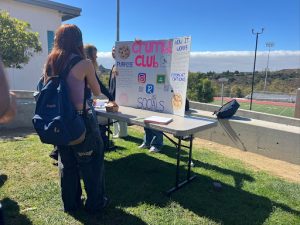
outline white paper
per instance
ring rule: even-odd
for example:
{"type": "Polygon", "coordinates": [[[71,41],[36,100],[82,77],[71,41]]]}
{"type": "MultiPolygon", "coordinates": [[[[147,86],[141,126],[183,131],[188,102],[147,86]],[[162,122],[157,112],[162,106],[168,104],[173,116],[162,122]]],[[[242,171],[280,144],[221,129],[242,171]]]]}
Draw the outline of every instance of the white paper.
{"type": "Polygon", "coordinates": [[[145,117],[144,122],[151,123],[167,124],[171,122],[172,120],[172,118],[166,117],[155,116],[151,116],[146,118],[145,117]]]}

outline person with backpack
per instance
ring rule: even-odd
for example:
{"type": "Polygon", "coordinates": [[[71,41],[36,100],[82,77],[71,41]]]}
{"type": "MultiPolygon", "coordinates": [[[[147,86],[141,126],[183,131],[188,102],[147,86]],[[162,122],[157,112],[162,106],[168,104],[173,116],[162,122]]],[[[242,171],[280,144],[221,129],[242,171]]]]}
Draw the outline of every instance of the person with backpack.
{"type": "MultiPolygon", "coordinates": [[[[93,45],[89,44],[85,44],[87,45],[84,45],[84,50],[86,58],[91,60],[95,70],[95,76],[97,80],[101,90],[102,94],[104,94],[111,103],[112,101],[115,106],[117,104],[113,101],[114,97],[110,94],[108,90],[101,81],[98,76],[97,72],[99,68],[98,69],[97,56],[97,48],[93,45]]],[[[105,150],[108,148],[108,138],[106,134],[106,130],[107,130],[105,126],[100,126],[100,130],[103,141],[104,142],[105,150]]],[[[56,145],[53,150],[49,155],[51,158],[57,161],[58,159],[58,151],[56,145]]],[[[89,104],[93,104],[93,100],[91,91],[88,87],[86,97],[89,102],[89,104]]],[[[39,91],[42,89],[40,82],[39,83],[37,89],[39,91]]],[[[55,161],[54,165],[58,165],[55,161]]],[[[96,113],[94,116],[96,117],[96,113]]]]}
{"type": "Polygon", "coordinates": [[[95,70],[91,61],[85,58],[81,31],[76,25],[64,24],[57,29],[54,41],[54,46],[46,62],[44,72],[44,86],[38,99],[37,104],[43,104],[38,102],[45,91],[50,80],[65,73],[64,79],[68,88],[68,93],[64,94],[69,96],[77,114],[81,116],[84,122],[86,131],[84,141],[77,144],[71,145],[67,144],[63,145],[57,145],[58,153],[58,165],[60,174],[61,194],[64,212],[73,212],[81,208],[83,205],[81,197],[82,191],[80,181],[80,174],[83,180],[87,198],[84,206],[87,212],[94,213],[102,211],[109,201],[105,195],[104,180],[104,152],[103,141],[100,135],[97,119],[93,113],[93,105],[86,101],[87,86],[95,96],[99,96],[101,92],[100,87],[95,76],[95,70]],[[79,58],[78,62],[74,63],[75,58],[79,58]]]}

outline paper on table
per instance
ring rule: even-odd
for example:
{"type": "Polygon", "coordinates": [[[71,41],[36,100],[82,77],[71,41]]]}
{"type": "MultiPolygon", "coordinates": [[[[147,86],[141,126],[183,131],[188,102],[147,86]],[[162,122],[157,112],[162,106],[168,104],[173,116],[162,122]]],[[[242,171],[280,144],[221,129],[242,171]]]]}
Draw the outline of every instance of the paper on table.
{"type": "Polygon", "coordinates": [[[105,101],[99,99],[95,99],[93,104],[95,108],[102,109],[104,109],[107,104],[105,101]]]}
{"type": "Polygon", "coordinates": [[[146,123],[150,123],[163,124],[167,124],[171,122],[172,122],[173,119],[171,118],[165,117],[155,116],[151,116],[144,119],[145,124],[146,123]]]}

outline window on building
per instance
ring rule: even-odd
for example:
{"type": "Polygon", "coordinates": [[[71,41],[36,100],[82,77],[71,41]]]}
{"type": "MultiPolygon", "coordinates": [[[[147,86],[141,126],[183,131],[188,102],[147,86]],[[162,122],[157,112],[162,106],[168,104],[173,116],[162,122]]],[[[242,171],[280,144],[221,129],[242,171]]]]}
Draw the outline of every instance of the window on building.
{"type": "Polygon", "coordinates": [[[50,53],[53,47],[54,43],[54,31],[47,31],[47,35],[48,45],[48,54],[50,53]]]}

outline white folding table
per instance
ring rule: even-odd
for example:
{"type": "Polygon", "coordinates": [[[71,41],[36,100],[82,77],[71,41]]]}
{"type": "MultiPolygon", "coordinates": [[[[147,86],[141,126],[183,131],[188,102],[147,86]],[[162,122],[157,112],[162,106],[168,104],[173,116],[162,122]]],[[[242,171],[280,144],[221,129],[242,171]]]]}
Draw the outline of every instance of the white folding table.
{"type": "MultiPolygon", "coordinates": [[[[169,196],[175,191],[179,189],[183,186],[191,181],[196,177],[195,175],[191,176],[192,149],[194,134],[201,131],[214,126],[217,124],[217,120],[193,116],[186,115],[185,117],[170,114],[162,113],[133,108],[131,107],[119,106],[119,112],[106,112],[105,109],[96,109],[97,115],[108,119],[108,121],[114,120],[127,122],[129,124],[150,128],[155,130],[162,131],[164,136],[170,140],[175,146],[177,150],[177,161],[175,182],[175,186],[165,192],[169,196]],[[179,180],[180,164],[180,153],[182,147],[189,149],[188,165],[188,169],[186,179],[180,182],[179,180]],[[144,123],[144,119],[151,116],[171,117],[173,120],[172,122],[166,125],[157,124],[151,123],[144,123]],[[189,146],[183,145],[181,140],[185,140],[189,141],[189,146]],[[176,142],[165,133],[172,134],[177,140],[176,142]]],[[[107,123],[108,128],[108,132],[110,132],[110,122],[107,123]]]]}

